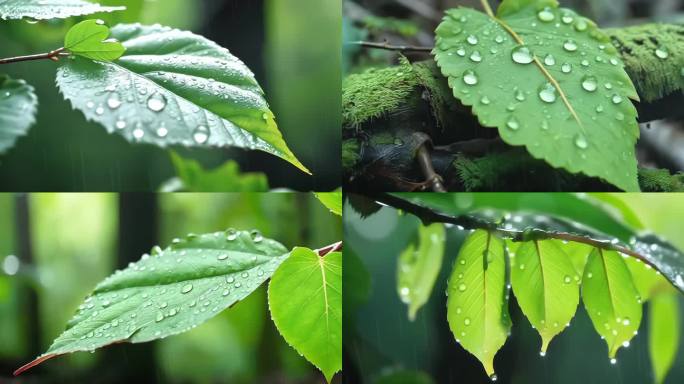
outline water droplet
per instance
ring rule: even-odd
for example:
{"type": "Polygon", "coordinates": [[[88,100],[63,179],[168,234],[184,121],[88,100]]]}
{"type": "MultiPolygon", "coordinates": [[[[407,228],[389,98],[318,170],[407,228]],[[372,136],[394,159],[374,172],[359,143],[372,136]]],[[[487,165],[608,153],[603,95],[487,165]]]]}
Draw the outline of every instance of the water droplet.
{"type": "Polygon", "coordinates": [[[571,52],[573,52],[577,50],[578,48],[577,44],[572,40],[567,40],[563,45],[563,47],[566,51],[571,52]]]}
{"type": "Polygon", "coordinates": [[[252,239],[255,243],[258,243],[262,241],[263,239],[263,237],[260,231],[256,230],[252,230],[250,234],[252,239]]]}
{"type": "Polygon", "coordinates": [[[191,284],[187,284],[183,286],[181,290],[181,293],[185,294],[190,292],[193,288],[193,285],[191,284]]]}
{"type": "Polygon", "coordinates": [[[95,111],[96,114],[101,116],[102,115],[103,115],[105,111],[103,107],[101,106],[99,106],[95,111]]]}
{"type": "Polygon", "coordinates": [[[575,30],[579,31],[580,32],[586,31],[588,27],[588,23],[583,19],[579,18],[581,19],[578,19],[574,26],[575,30]]]}
{"type": "Polygon", "coordinates": [[[239,282],[235,282],[234,286],[235,288],[239,288],[241,287],[241,283],[239,282]]]}
{"type": "Polygon", "coordinates": [[[518,90],[515,95],[516,100],[520,101],[524,101],[526,99],[524,93],[522,91],[518,90]]]}
{"type": "Polygon", "coordinates": [[[572,280],[572,278],[568,275],[567,274],[564,278],[563,282],[566,284],[569,284],[572,280]]]}
{"type": "Polygon", "coordinates": [[[582,80],[582,86],[586,91],[593,92],[598,88],[598,84],[597,79],[593,76],[585,76],[582,80]]]}
{"type": "Polygon", "coordinates": [[[464,320],[464,324],[465,326],[469,326],[471,323],[471,321],[467,316],[464,320]]]}
{"type": "Polygon", "coordinates": [[[466,40],[470,45],[477,45],[479,40],[478,39],[477,37],[473,35],[469,35],[466,40]]]}
{"type": "Polygon", "coordinates": [[[567,13],[563,15],[561,19],[564,24],[571,24],[574,20],[573,16],[571,14],[567,13]]]}
{"type": "Polygon", "coordinates": [[[527,64],[531,63],[534,59],[532,52],[526,46],[522,45],[517,45],[519,46],[514,47],[511,54],[513,61],[520,64],[527,64]]]}
{"type": "Polygon", "coordinates": [[[147,105],[149,109],[155,112],[161,112],[166,107],[167,103],[166,97],[163,95],[159,93],[155,93],[148,98],[147,105]]]}
{"type": "Polygon", "coordinates": [[[581,62],[581,65],[585,67],[588,67],[589,65],[589,61],[585,59],[584,58],[581,62]]]}
{"type": "Polygon", "coordinates": [[[611,90],[613,87],[612,83],[605,83],[604,86],[606,89],[611,90]]]}
{"type": "Polygon", "coordinates": [[[615,358],[611,358],[610,361],[611,364],[614,365],[617,363],[617,359],[615,358]]]}
{"type": "Polygon", "coordinates": [[[467,288],[465,284],[461,283],[460,285],[459,283],[458,290],[462,292],[466,290],[466,288],[467,288]]]}
{"type": "Polygon", "coordinates": [[[230,284],[231,284],[235,281],[234,278],[235,277],[229,276],[226,278],[226,282],[230,284]]]}
{"type": "Polygon", "coordinates": [[[544,119],[541,124],[542,131],[543,130],[548,130],[550,126],[549,125],[548,121],[545,119],[544,119]]]}
{"type": "Polygon", "coordinates": [[[113,94],[108,98],[107,103],[108,107],[112,110],[116,110],[117,109],[122,105],[122,101],[120,99],[119,95],[115,93],[116,94],[113,94]]]}
{"type": "Polygon", "coordinates": [[[612,96],[612,101],[614,104],[618,104],[622,103],[623,100],[621,96],[617,94],[616,94],[612,96]]]}
{"type": "Polygon", "coordinates": [[[470,59],[471,61],[476,62],[480,62],[482,61],[482,57],[479,51],[476,50],[471,54],[470,59]]]}
{"type": "Polygon", "coordinates": [[[498,380],[498,376],[496,374],[492,374],[491,376],[490,374],[490,379],[492,382],[496,382],[498,380]]]}
{"type": "Polygon", "coordinates": [[[596,112],[598,113],[602,113],[604,111],[604,107],[602,105],[598,105],[596,108],[596,112]]]}
{"type": "Polygon", "coordinates": [[[577,147],[581,149],[585,149],[588,147],[588,143],[586,138],[583,134],[579,133],[575,136],[574,142],[576,147],[577,147]]]}
{"type": "Polygon", "coordinates": [[[515,131],[519,129],[520,127],[520,125],[517,119],[513,116],[511,116],[508,120],[506,124],[508,128],[515,131]]]}
{"type": "Polygon", "coordinates": [[[482,96],[481,101],[480,99],[481,104],[485,105],[489,105],[491,101],[490,100],[487,96],[482,96]]]}
{"type": "Polygon", "coordinates": [[[160,322],[164,319],[164,315],[160,312],[159,312],[156,317],[156,322],[160,322]]]}
{"type": "Polygon", "coordinates": [[[474,71],[470,70],[466,70],[463,74],[463,82],[468,85],[472,86],[477,84],[478,82],[478,78],[474,71]]]}
{"type": "Polygon", "coordinates": [[[136,140],[140,140],[144,137],[145,133],[143,129],[139,126],[133,131],[133,135],[136,140]]]}
{"type": "Polygon", "coordinates": [[[461,47],[456,50],[456,54],[459,56],[464,57],[466,53],[465,49],[462,47],[461,47]]]}
{"type": "Polygon", "coordinates": [[[554,56],[550,54],[549,53],[546,57],[545,55],[544,61],[545,65],[550,66],[552,66],[556,64],[556,62],[554,56]]]}
{"type": "Polygon", "coordinates": [[[564,63],[561,68],[561,71],[566,74],[571,72],[572,70],[572,65],[568,63],[564,63]]]}
{"type": "Polygon", "coordinates": [[[224,260],[228,258],[230,256],[227,254],[221,254],[217,256],[217,259],[220,260],[224,260]]]}
{"type": "Polygon", "coordinates": [[[224,297],[229,295],[230,293],[230,289],[226,289],[222,292],[222,296],[224,296],[224,297]]]}
{"type": "Polygon", "coordinates": [[[630,319],[626,317],[626,318],[623,319],[622,322],[623,325],[626,326],[630,325],[630,319]]]}
{"type": "Polygon", "coordinates": [[[587,275],[587,278],[590,279],[593,277],[593,273],[589,272],[587,275]]]}
{"type": "Polygon", "coordinates": [[[546,352],[544,351],[540,351],[539,354],[539,356],[544,357],[546,356],[546,352]]]}
{"type": "Polygon", "coordinates": [[[660,47],[655,50],[655,54],[658,58],[662,59],[666,59],[669,57],[669,53],[664,47],[660,47]]]}
{"type": "Polygon", "coordinates": [[[497,35],[494,40],[496,43],[500,44],[504,42],[504,38],[500,35],[497,35]]]}
{"type": "Polygon", "coordinates": [[[539,11],[537,15],[539,20],[543,22],[550,22],[554,20],[555,19],[555,15],[550,8],[547,7],[540,11],[539,11]]]}
{"type": "Polygon", "coordinates": [[[539,96],[541,100],[547,103],[551,103],[555,102],[557,98],[556,89],[551,83],[547,83],[539,88],[539,96]]]}
{"type": "Polygon", "coordinates": [[[115,125],[117,129],[121,130],[126,128],[127,124],[124,120],[120,118],[116,121],[115,125]]]}
{"type": "Polygon", "coordinates": [[[197,127],[193,133],[193,138],[196,143],[201,144],[205,144],[208,140],[210,136],[210,132],[208,128],[202,125],[201,125],[197,127]]]}

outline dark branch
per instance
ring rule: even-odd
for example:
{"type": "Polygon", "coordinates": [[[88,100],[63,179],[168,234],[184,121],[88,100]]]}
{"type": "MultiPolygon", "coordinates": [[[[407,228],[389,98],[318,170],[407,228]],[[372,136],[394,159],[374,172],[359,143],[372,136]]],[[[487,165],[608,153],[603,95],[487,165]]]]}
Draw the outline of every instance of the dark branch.
{"type": "Polygon", "coordinates": [[[59,48],[59,49],[52,51],[48,53],[32,55],[15,57],[12,58],[0,59],[0,64],[6,64],[22,62],[28,61],[45,60],[59,61],[60,56],[69,55],[65,52],[65,48],[59,48]]]}
{"type": "Polygon", "coordinates": [[[351,45],[356,45],[367,48],[380,49],[393,51],[408,52],[419,52],[430,53],[434,47],[419,46],[407,45],[392,45],[386,42],[382,43],[374,42],[358,41],[347,43],[351,45]]]}

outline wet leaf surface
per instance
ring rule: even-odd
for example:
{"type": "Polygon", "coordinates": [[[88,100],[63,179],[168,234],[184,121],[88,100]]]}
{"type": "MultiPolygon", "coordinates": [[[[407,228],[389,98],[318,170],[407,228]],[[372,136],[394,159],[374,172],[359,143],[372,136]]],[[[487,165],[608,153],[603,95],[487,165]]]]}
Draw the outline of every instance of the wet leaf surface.
{"type": "Polygon", "coordinates": [[[29,18],[37,20],[61,19],[76,16],[88,15],[100,12],[110,12],[124,10],[126,7],[107,7],[82,0],[0,0],[0,18],[5,20],[10,19],[16,19],[29,18]]]}
{"type": "Polygon", "coordinates": [[[19,137],[26,135],[30,127],[35,123],[38,104],[38,100],[33,87],[29,85],[23,80],[18,80],[12,79],[5,75],[0,75],[0,154],[4,153],[14,146],[19,137]]]}

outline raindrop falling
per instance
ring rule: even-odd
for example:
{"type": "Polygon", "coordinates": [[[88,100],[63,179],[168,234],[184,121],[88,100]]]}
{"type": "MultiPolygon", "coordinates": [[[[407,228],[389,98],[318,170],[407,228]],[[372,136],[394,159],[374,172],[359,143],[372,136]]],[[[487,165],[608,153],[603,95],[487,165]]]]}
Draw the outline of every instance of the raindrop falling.
{"type": "Polygon", "coordinates": [[[196,143],[201,144],[205,144],[208,140],[210,136],[210,132],[208,128],[205,126],[201,125],[197,127],[193,133],[193,138],[196,143]]]}
{"type": "Polygon", "coordinates": [[[163,111],[167,104],[167,101],[165,96],[159,93],[155,93],[148,98],[147,102],[147,106],[151,111],[155,112],[159,112],[163,111]]]}
{"type": "Polygon", "coordinates": [[[571,52],[573,52],[577,50],[578,48],[577,44],[572,40],[567,40],[563,45],[563,47],[566,51],[571,52]]]}
{"type": "Polygon", "coordinates": [[[463,82],[467,85],[468,85],[472,86],[477,84],[478,82],[478,78],[474,71],[470,70],[466,70],[463,74],[463,82]]]}
{"type": "Polygon", "coordinates": [[[519,45],[512,49],[511,55],[514,62],[521,64],[527,64],[531,63],[534,59],[534,57],[530,50],[525,45],[519,45]]]}
{"type": "Polygon", "coordinates": [[[556,89],[551,83],[547,83],[539,88],[539,96],[541,100],[547,103],[551,103],[555,102],[557,98],[556,89]]]}
{"type": "Polygon", "coordinates": [[[582,80],[582,85],[583,89],[590,92],[594,92],[598,88],[598,84],[597,79],[593,76],[585,76],[582,80]]]}

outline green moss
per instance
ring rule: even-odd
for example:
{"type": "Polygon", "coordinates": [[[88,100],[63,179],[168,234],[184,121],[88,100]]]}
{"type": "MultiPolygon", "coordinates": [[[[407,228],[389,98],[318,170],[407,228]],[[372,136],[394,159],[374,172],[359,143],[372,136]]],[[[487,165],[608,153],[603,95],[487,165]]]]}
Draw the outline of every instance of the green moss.
{"type": "Polygon", "coordinates": [[[684,191],[684,174],[680,173],[673,175],[671,175],[667,169],[649,169],[643,168],[639,170],[639,182],[643,192],[680,192],[684,191]]]}
{"type": "Polygon", "coordinates": [[[419,28],[417,24],[411,21],[388,17],[367,16],[363,21],[365,28],[372,33],[381,33],[386,32],[395,33],[405,37],[414,37],[419,32],[419,28]]]}
{"type": "Polygon", "coordinates": [[[671,93],[684,90],[684,26],[669,24],[648,24],[632,27],[606,30],[616,48],[620,51],[628,73],[643,99],[649,102],[659,99],[671,93]]]}
{"type": "Polygon", "coordinates": [[[433,60],[415,63],[413,67],[420,84],[425,88],[429,103],[438,126],[443,127],[448,119],[448,114],[452,111],[447,107],[455,104],[453,94],[445,77],[443,77],[439,69],[433,60]]]}
{"type": "Polygon", "coordinates": [[[361,145],[358,140],[354,139],[350,139],[348,140],[344,140],[342,144],[342,165],[344,170],[350,171],[357,165],[361,158],[360,149],[361,151],[361,145]]]}
{"type": "Polygon", "coordinates": [[[407,60],[402,58],[399,66],[379,69],[371,69],[362,73],[348,76],[343,83],[342,95],[343,127],[357,127],[370,120],[378,118],[395,110],[403,104],[418,84],[418,79],[411,65],[407,60]]]}
{"type": "Polygon", "coordinates": [[[503,190],[509,189],[518,191],[519,187],[505,186],[503,180],[506,175],[522,173],[532,170],[539,167],[539,161],[533,158],[517,148],[509,151],[498,153],[492,153],[479,158],[470,158],[464,155],[459,155],[454,162],[454,166],[457,174],[463,186],[466,191],[503,190]]]}

